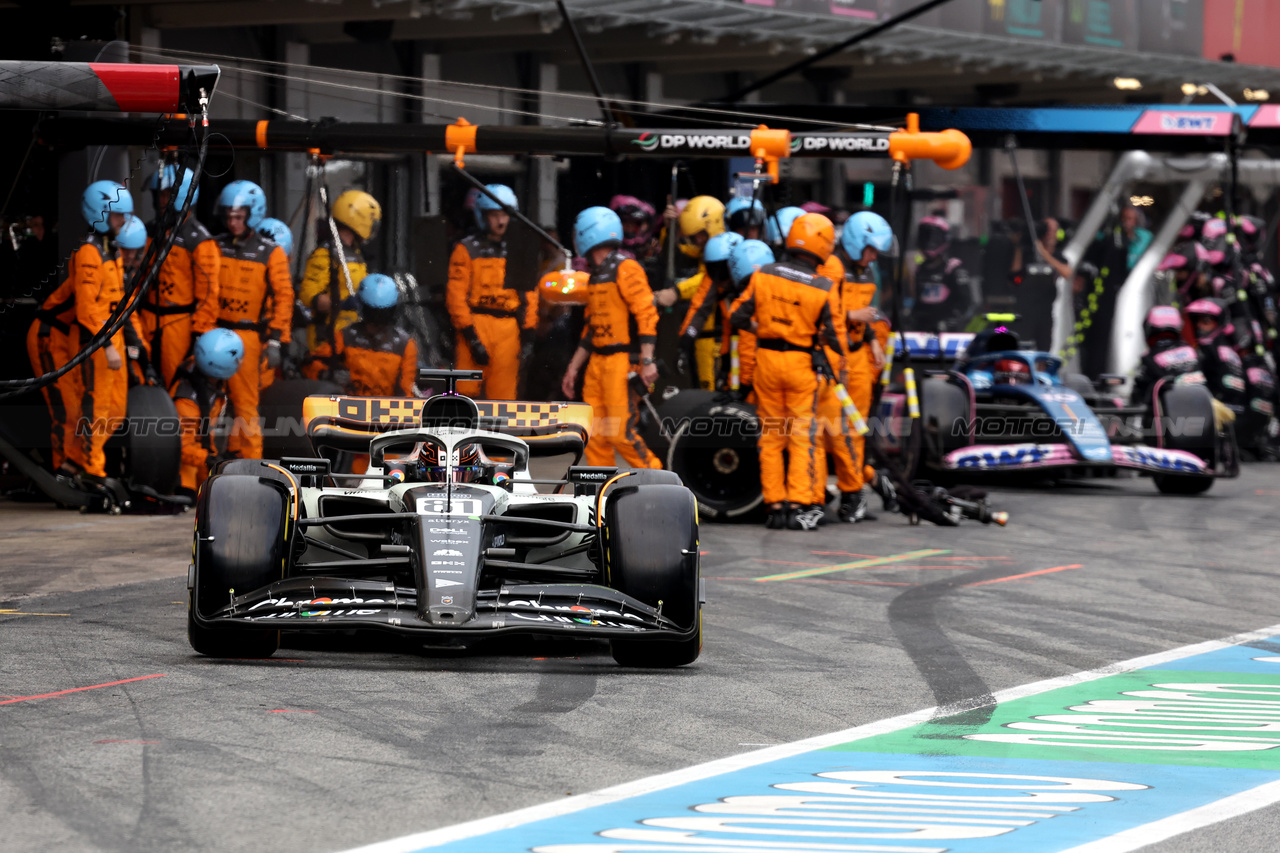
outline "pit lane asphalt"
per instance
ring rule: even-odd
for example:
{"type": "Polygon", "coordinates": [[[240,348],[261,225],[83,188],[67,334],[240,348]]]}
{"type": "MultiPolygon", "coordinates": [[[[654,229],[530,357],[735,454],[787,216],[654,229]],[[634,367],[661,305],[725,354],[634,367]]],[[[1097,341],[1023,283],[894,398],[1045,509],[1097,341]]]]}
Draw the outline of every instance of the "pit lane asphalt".
{"type": "MultiPolygon", "coordinates": [[[[1280,466],[1253,465],[1200,498],[1161,497],[1148,479],[1093,480],[1050,489],[993,489],[993,504],[1012,513],[1010,526],[910,527],[900,515],[811,533],[766,531],[757,525],[702,525],[707,600],[704,656],[694,666],[671,672],[623,671],[600,643],[510,642],[461,653],[412,649],[393,642],[293,641],[271,661],[219,661],[194,656],[185,639],[185,579],[192,516],[105,518],[0,500],[0,702],[154,675],[161,677],[0,705],[0,849],[7,851],[333,851],[519,808],[738,753],[874,721],[938,704],[970,708],[994,691],[1280,622],[1278,513],[1280,466]],[[946,554],[786,581],[754,582],[754,578],[924,549],[944,549],[946,554]]],[[[1153,846],[1158,851],[1253,851],[1274,847],[1280,807],[1272,807],[1153,846]]]]}

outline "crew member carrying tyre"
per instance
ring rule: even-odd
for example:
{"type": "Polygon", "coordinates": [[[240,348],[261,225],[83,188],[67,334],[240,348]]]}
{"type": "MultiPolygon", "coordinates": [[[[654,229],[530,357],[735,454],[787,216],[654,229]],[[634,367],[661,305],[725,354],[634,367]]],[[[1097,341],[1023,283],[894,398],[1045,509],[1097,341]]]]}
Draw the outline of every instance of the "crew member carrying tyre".
{"type": "Polygon", "coordinates": [[[239,335],[230,329],[214,328],[203,334],[195,342],[192,355],[179,366],[169,390],[180,420],[182,442],[179,495],[194,497],[219,458],[213,427],[225,407],[227,382],[238,372],[245,354],[245,346],[239,335]]]}
{"type": "MultiPolygon", "coordinates": [[[[734,232],[722,232],[708,240],[703,250],[704,270],[699,287],[691,299],[688,310],[680,328],[681,374],[696,363],[698,342],[705,339],[717,344],[724,335],[730,301],[726,302],[730,284],[729,259],[732,249],[743,242],[743,237],[734,232]]],[[[716,371],[713,365],[710,382],[699,365],[698,376],[700,387],[706,390],[714,390],[716,385],[716,371]]]]}
{"type": "Polygon", "coordinates": [[[227,393],[235,418],[226,450],[238,458],[257,459],[262,457],[263,443],[258,407],[262,369],[273,370],[280,366],[282,345],[290,341],[294,296],[285,251],[256,232],[266,213],[266,199],[261,188],[249,181],[235,181],[224,188],[218,200],[218,212],[228,231],[216,238],[222,257],[220,276],[217,326],[235,331],[245,345],[240,369],[228,381],[227,393]]]}
{"type": "MultiPolygon", "coordinates": [[[[855,408],[864,419],[869,417],[874,379],[884,362],[884,354],[872,325],[879,317],[877,309],[871,307],[877,287],[872,266],[881,252],[889,252],[893,245],[893,230],[881,216],[869,211],[862,211],[852,216],[846,223],[833,259],[841,259],[842,279],[833,290],[832,308],[834,324],[847,345],[844,355],[828,348],[827,356],[837,371],[855,408]]],[[[838,517],[842,522],[853,523],[864,519],[867,514],[864,495],[865,438],[853,429],[845,416],[833,382],[823,381],[820,385],[818,416],[820,435],[818,450],[820,473],[825,471],[824,451],[833,454],[840,498],[838,517]]],[[[825,503],[825,482],[820,482],[814,502],[825,503]]]]}
{"type": "Polygon", "coordinates": [[[178,222],[178,214],[186,200],[194,176],[190,170],[170,164],[162,167],[151,179],[157,217],[152,227],[153,239],[164,240],[171,231],[176,231],[171,248],[152,286],[139,307],[142,333],[166,387],[173,381],[175,372],[191,352],[195,337],[214,327],[217,318],[221,255],[218,244],[193,214],[199,194],[198,187],[194,192],[187,216],[178,222]]]}
{"type": "Polygon", "coordinates": [[[538,298],[536,289],[517,289],[508,282],[506,235],[511,216],[503,206],[516,209],[517,197],[509,186],[494,183],[485,188],[502,202],[483,194],[477,195],[474,213],[479,232],[462,240],[456,245],[450,258],[446,305],[458,336],[455,361],[458,369],[483,369],[484,377],[481,382],[459,382],[459,391],[469,396],[498,400],[511,400],[517,397],[521,369],[527,369],[532,352],[538,320],[538,298]]]}
{"type": "Polygon", "coordinates": [[[350,395],[378,397],[408,397],[417,395],[418,347],[412,336],[394,323],[399,296],[398,287],[390,276],[373,273],[365,277],[356,292],[362,319],[337,334],[335,348],[323,342],[314,353],[302,373],[312,379],[328,379],[343,387],[350,395]]]}
{"type": "Polygon", "coordinates": [[[590,274],[582,337],[560,385],[567,399],[573,399],[579,372],[586,366],[582,394],[583,400],[592,406],[594,421],[586,449],[587,464],[595,466],[613,466],[616,451],[630,466],[638,468],[662,468],[661,464],[637,432],[638,400],[630,387],[632,350],[637,348],[640,362],[635,371],[639,381],[648,387],[659,377],[653,355],[658,317],[646,275],[637,260],[622,257],[617,250],[624,232],[618,215],[606,207],[590,207],[579,213],[574,226],[575,249],[588,261],[590,274]]]}
{"type": "Polygon", "coordinates": [[[811,506],[818,476],[815,442],[818,375],[833,375],[821,344],[839,352],[843,347],[832,323],[829,295],[834,283],[818,274],[818,269],[830,256],[836,239],[831,221],[821,214],[806,214],[796,219],[786,239],[790,260],[764,266],[752,276],[745,291],[732,308],[731,323],[735,328],[750,330],[757,335],[757,359],[754,385],[761,428],[758,444],[764,500],[769,508],[767,527],[815,530],[822,510],[811,506]],[[790,455],[784,472],[783,451],[790,455]]]}
{"type": "Polygon", "coordinates": [[[332,236],[326,227],[321,229],[321,241],[307,259],[299,294],[300,301],[312,311],[312,321],[307,330],[307,348],[312,351],[323,341],[332,341],[332,336],[358,319],[355,290],[367,273],[367,265],[362,253],[363,247],[376,233],[382,217],[381,205],[371,194],[358,190],[347,190],[335,198],[331,205],[331,215],[347,268],[344,275],[332,236]]]}

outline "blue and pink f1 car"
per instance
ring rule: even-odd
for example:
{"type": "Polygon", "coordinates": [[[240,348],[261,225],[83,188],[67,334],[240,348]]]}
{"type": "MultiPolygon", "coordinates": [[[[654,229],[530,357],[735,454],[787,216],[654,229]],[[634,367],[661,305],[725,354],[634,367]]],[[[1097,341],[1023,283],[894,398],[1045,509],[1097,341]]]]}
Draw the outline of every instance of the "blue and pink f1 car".
{"type": "MultiPolygon", "coordinates": [[[[1202,384],[1157,384],[1149,399],[1130,406],[1095,389],[1085,377],[1061,373],[1062,360],[1049,353],[1020,349],[1016,337],[1003,329],[977,334],[906,333],[906,342],[918,380],[919,446],[911,452],[918,471],[950,472],[955,476],[1048,469],[1134,469],[1153,476],[1157,488],[1164,493],[1193,494],[1208,490],[1217,476],[1233,477],[1239,472],[1231,427],[1216,422],[1212,396],[1202,384]]],[[[879,413],[889,451],[905,452],[907,398],[899,383],[882,397],[879,413]]]]}

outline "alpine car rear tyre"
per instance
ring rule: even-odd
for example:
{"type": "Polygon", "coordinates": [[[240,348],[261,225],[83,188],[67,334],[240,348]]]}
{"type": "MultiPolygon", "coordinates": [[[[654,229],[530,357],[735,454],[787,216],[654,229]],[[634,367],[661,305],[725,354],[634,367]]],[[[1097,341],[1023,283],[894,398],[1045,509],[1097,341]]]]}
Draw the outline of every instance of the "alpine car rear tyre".
{"type": "MultiPolygon", "coordinates": [[[[1174,427],[1164,437],[1164,446],[1192,453],[1201,458],[1212,468],[1217,461],[1217,440],[1212,395],[1203,385],[1170,385],[1161,390],[1161,411],[1165,424],[1174,427]]],[[[1188,495],[1199,494],[1211,489],[1214,477],[1167,474],[1156,474],[1152,477],[1158,490],[1164,494],[1188,495]]]]}
{"type": "Polygon", "coordinates": [[[197,506],[195,557],[195,581],[188,622],[189,641],[197,653],[217,657],[268,657],[278,649],[279,631],[200,626],[196,616],[211,617],[236,595],[243,595],[282,578],[288,553],[288,501],[284,485],[273,480],[238,474],[220,474],[210,478],[202,488],[197,506]]]}
{"type": "Polygon", "coordinates": [[[607,496],[604,511],[609,586],[661,610],[662,615],[672,620],[679,628],[693,632],[689,638],[678,640],[612,640],[610,649],[615,660],[622,666],[668,668],[691,664],[701,653],[701,633],[697,512],[695,498],[685,487],[669,484],[653,484],[622,488],[607,496]]]}

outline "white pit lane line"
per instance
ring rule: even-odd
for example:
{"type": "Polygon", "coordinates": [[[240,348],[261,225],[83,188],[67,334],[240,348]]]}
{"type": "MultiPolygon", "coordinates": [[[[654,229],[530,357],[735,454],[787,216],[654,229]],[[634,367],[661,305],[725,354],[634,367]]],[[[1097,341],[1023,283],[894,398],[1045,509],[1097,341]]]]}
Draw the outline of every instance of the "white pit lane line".
{"type": "MultiPolygon", "coordinates": [[[[341,853],[410,853],[566,815],[811,752],[901,730],[947,714],[949,709],[930,708],[791,743],[736,755],[562,799],[472,821],[348,849],[341,853]]],[[[1070,848],[1061,853],[1125,853],[1280,802],[1280,781],[1273,781],[1162,819],[1128,828],[1109,836],[1070,848]]],[[[992,694],[999,704],[1119,674],[1127,673],[1280,635],[1280,624],[1261,629],[1145,655],[1095,669],[1010,688],[992,694]]],[[[796,847],[780,842],[757,842],[751,845],[773,848],[796,847]]],[[[582,842],[588,842],[591,836],[584,833],[582,842]]]]}

